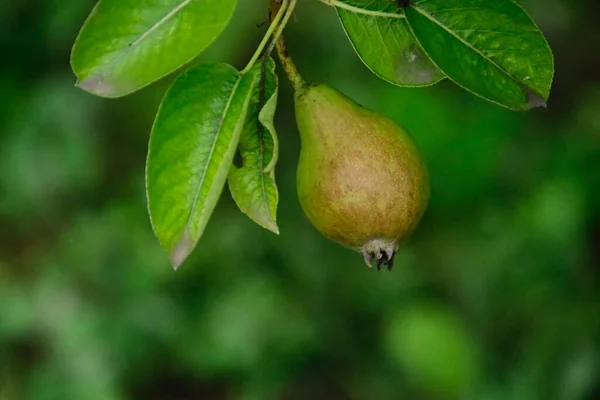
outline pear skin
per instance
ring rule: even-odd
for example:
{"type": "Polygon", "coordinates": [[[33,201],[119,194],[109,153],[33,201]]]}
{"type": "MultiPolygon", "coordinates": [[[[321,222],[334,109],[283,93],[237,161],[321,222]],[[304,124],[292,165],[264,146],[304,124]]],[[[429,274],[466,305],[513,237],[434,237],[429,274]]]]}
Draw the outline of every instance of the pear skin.
{"type": "Polygon", "coordinates": [[[392,120],[360,106],[340,92],[322,84],[308,84],[297,90],[295,94],[296,118],[301,137],[301,150],[297,174],[297,187],[300,203],[309,220],[323,235],[342,245],[362,252],[370,268],[375,261],[379,270],[383,264],[391,270],[399,244],[411,234],[418,224],[428,205],[430,190],[427,169],[419,151],[409,134],[392,120]]]}

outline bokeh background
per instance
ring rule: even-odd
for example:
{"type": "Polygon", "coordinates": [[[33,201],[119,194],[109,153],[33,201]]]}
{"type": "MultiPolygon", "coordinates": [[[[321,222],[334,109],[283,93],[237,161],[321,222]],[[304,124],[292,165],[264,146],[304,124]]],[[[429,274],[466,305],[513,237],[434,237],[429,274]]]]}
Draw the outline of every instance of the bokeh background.
{"type": "MultiPolygon", "coordinates": [[[[600,25],[600,3],[596,0],[522,0],[547,37],[556,57],[556,76],[548,108],[522,113],[509,111],[481,100],[446,82],[428,89],[402,89],[386,84],[370,73],[352,51],[333,10],[314,1],[301,0],[287,35],[291,52],[306,79],[331,84],[363,104],[397,120],[411,131],[427,159],[432,181],[431,205],[415,235],[401,248],[394,272],[367,270],[360,256],[322,238],[304,217],[295,194],[295,168],[300,150],[289,85],[283,78],[276,123],[282,146],[277,175],[281,196],[279,211],[280,237],[261,229],[238,211],[226,190],[198,248],[178,272],[174,272],[153,234],[147,215],[144,188],[144,167],[149,131],[160,100],[172,77],[118,101],[97,98],[73,87],[75,79],[69,67],[69,49],[93,4],[92,0],[0,0],[0,400],[225,399],[229,400],[310,399],[384,400],[389,399],[446,400],[600,400],[600,25]]],[[[196,61],[223,60],[243,68],[265,30],[266,0],[240,0],[233,22],[224,35],[196,61]]]]}

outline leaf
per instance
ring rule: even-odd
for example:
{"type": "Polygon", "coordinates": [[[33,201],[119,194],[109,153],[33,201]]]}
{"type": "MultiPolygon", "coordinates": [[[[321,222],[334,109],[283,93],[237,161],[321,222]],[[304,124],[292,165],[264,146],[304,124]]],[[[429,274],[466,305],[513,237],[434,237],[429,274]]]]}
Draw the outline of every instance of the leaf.
{"type": "Polygon", "coordinates": [[[78,79],[77,86],[96,95],[106,97],[116,97],[123,96],[141,88],[166,75],[191,60],[216,39],[228,23],[238,0],[99,0],[86,21],[77,38],[71,54],[71,65],[78,79]]]}
{"type": "Polygon", "coordinates": [[[161,105],[151,133],[146,171],[147,191],[149,211],[155,233],[162,245],[170,255],[173,265],[176,269],[191,252],[200,238],[222,192],[239,140],[257,79],[255,71],[242,75],[230,65],[213,63],[198,66],[187,71],[177,79],[167,93],[161,105]]]}
{"type": "Polygon", "coordinates": [[[252,69],[259,72],[257,76],[258,80],[248,112],[246,124],[240,138],[239,151],[243,160],[243,165],[239,168],[232,166],[228,181],[231,194],[240,210],[261,226],[278,234],[279,230],[276,221],[276,214],[279,197],[278,191],[275,181],[275,167],[278,157],[278,141],[273,121],[277,103],[277,97],[278,81],[273,60],[269,59],[258,63],[252,69]]]}
{"type": "Polygon", "coordinates": [[[403,10],[394,3],[386,0],[371,1],[363,4],[354,0],[340,0],[336,5],[337,12],[343,27],[355,50],[365,65],[376,75],[390,83],[400,86],[425,86],[434,84],[446,77],[431,61],[421,48],[410,31],[404,18],[403,10]],[[348,7],[343,8],[339,5],[348,7]]]}
{"type": "Polygon", "coordinates": [[[459,85],[477,95],[498,104],[514,110],[526,110],[539,106],[545,106],[550,92],[554,71],[552,53],[543,35],[532,20],[522,8],[511,0],[415,0],[405,10],[408,23],[421,46],[434,62],[448,77],[459,85]]]}

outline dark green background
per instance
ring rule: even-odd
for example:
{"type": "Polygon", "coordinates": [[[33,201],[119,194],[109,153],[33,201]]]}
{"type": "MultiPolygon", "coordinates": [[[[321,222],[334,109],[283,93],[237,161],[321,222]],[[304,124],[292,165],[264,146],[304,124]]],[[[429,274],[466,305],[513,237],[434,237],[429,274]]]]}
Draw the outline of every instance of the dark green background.
{"type": "MultiPolygon", "coordinates": [[[[99,99],[73,87],[75,79],[69,68],[70,45],[94,3],[90,0],[0,0],[0,400],[101,399],[310,399],[384,400],[388,399],[593,400],[600,398],[600,20],[600,5],[597,1],[533,0],[522,1],[546,35],[556,56],[556,77],[548,108],[522,113],[508,111],[469,94],[447,82],[425,89],[401,89],[379,81],[355,56],[332,9],[309,0],[301,0],[287,34],[290,50],[306,79],[329,83],[363,104],[397,120],[411,131],[427,159],[432,180],[432,202],[417,233],[401,249],[393,273],[366,269],[361,256],[323,239],[303,216],[295,194],[295,170],[299,149],[289,84],[283,79],[276,123],[281,143],[281,159],[276,172],[282,199],[279,210],[280,237],[263,230],[239,212],[226,191],[195,253],[176,274],[153,235],[147,215],[144,188],[144,167],[148,135],[160,99],[172,77],[119,101],[99,99]]],[[[224,60],[243,68],[266,28],[255,26],[266,18],[266,0],[241,0],[228,31],[199,60],[224,60]]]]}

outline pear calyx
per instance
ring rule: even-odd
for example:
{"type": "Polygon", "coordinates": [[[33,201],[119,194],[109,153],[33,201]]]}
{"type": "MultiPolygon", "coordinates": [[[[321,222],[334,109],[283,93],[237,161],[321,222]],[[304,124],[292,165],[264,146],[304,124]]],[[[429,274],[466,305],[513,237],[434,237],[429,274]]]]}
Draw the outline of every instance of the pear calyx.
{"type": "Polygon", "coordinates": [[[376,266],[379,271],[382,266],[386,266],[390,272],[393,268],[395,255],[398,250],[398,244],[396,241],[390,242],[383,239],[375,239],[368,242],[359,249],[363,255],[365,262],[369,268],[373,268],[373,262],[376,261],[376,266]]]}

